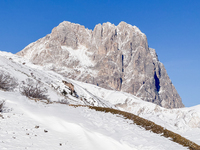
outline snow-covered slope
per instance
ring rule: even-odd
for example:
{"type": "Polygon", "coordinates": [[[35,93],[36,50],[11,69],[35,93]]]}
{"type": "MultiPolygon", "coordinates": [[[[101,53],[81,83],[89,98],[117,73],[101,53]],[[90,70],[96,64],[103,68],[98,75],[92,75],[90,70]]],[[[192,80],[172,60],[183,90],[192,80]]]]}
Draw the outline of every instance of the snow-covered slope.
{"type": "Polygon", "coordinates": [[[167,109],[151,103],[143,101],[135,96],[134,95],[123,92],[116,91],[112,90],[108,90],[91,84],[84,83],[77,81],[71,80],[72,83],[74,83],[78,84],[84,88],[85,90],[90,92],[97,96],[97,97],[105,100],[116,106],[118,109],[126,111],[152,121],[166,128],[187,138],[199,144],[200,144],[200,105],[199,105],[192,107],[187,108],[171,109],[167,109]]]}
{"type": "MultiPolygon", "coordinates": [[[[70,83],[68,79],[52,71],[49,71],[44,68],[43,67],[34,65],[26,60],[16,55],[9,53],[4,52],[0,52],[0,70],[8,73],[12,76],[16,78],[20,86],[21,82],[25,82],[28,78],[33,80],[42,82],[44,84],[44,88],[48,89],[48,91],[47,95],[49,95],[50,101],[51,102],[57,101],[58,102],[64,102],[72,104],[86,105],[90,105],[107,107],[111,107],[111,105],[107,102],[106,101],[97,99],[95,96],[90,93],[86,91],[78,85],[74,86],[74,93],[70,94],[71,90],[69,86],[62,82],[64,81],[68,83],[70,83]],[[68,94],[64,95],[62,95],[63,89],[68,94]]],[[[19,91],[18,87],[15,91],[19,91]]]]}
{"type": "Polygon", "coordinates": [[[200,115],[199,106],[191,108],[175,109],[165,109],[154,104],[143,101],[133,95],[122,92],[108,90],[92,85],[68,79],[52,71],[47,70],[41,66],[37,66],[22,58],[13,54],[4,52],[0,52],[0,70],[7,72],[12,76],[16,78],[19,85],[13,92],[7,92],[0,90],[0,101],[5,101],[3,114],[3,118],[0,117],[0,149],[67,149],[74,150],[83,149],[91,150],[95,149],[99,150],[106,149],[135,149],[140,150],[159,149],[185,149],[185,148],[161,136],[142,129],[131,122],[119,116],[107,113],[97,112],[88,108],[79,107],[75,108],[61,103],[80,105],[90,105],[120,109],[139,115],[165,127],[199,144],[200,144],[200,127],[198,119],[200,115]],[[36,102],[20,94],[19,86],[28,78],[33,80],[42,82],[44,88],[48,89],[48,93],[49,101],[36,102]],[[70,87],[66,82],[73,85],[74,93],[70,87]],[[64,89],[67,94],[62,95],[64,89]],[[126,105],[127,107],[122,107],[126,105]]]}
{"type": "Polygon", "coordinates": [[[71,106],[59,104],[46,104],[44,103],[31,101],[27,98],[16,93],[10,92],[4,92],[0,91],[0,99],[6,100],[5,106],[7,111],[3,115],[4,119],[0,119],[1,126],[0,129],[0,149],[16,150],[27,149],[46,149],[51,150],[59,149],[82,150],[123,150],[147,150],[151,149],[156,150],[164,150],[171,149],[169,150],[187,149],[161,136],[142,129],[135,125],[131,124],[131,122],[120,117],[109,113],[97,112],[88,108],[80,107],[75,108],[71,106]]]}

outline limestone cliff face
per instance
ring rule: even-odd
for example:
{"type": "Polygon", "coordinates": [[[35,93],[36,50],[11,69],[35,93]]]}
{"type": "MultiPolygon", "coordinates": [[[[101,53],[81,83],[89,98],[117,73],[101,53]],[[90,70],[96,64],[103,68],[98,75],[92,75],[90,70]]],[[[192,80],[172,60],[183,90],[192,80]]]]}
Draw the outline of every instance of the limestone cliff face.
{"type": "Polygon", "coordinates": [[[141,98],[146,101],[152,102],[167,108],[175,108],[184,107],[180,97],[168,76],[163,64],[159,62],[157,55],[154,49],[149,48],[148,45],[146,36],[136,27],[123,22],[116,26],[110,23],[99,24],[95,26],[94,30],[87,29],[83,26],[65,21],[64,21],[52,30],[52,33],[29,45],[17,54],[27,58],[34,63],[44,66],[68,77],[77,80],[97,85],[104,88],[117,90],[127,92],[141,98]]]}

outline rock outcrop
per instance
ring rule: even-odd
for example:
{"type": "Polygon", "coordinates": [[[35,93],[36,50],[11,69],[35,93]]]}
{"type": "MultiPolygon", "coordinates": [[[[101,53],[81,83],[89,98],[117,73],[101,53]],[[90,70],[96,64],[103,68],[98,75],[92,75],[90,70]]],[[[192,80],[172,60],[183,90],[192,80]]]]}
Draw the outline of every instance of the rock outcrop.
{"type": "Polygon", "coordinates": [[[59,73],[73,79],[97,85],[104,88],[127,92],[141,98],[146,101],[152,102],[167,108],[175,108],[184,107],[180,97],[167,74],[163,64],[159,61],[155,50],[148,47],[146,35],[139,30],[136,26],[132,26],[124,22],[120,23],[116,26],[110,23],[99,24],[95,26],[94,30],[87,29],[83,26],[65,21],[54,28],[51,33],[35,42],[30,44],[17,54],[25,57],[35,64],[42,65],[59,73]]]}

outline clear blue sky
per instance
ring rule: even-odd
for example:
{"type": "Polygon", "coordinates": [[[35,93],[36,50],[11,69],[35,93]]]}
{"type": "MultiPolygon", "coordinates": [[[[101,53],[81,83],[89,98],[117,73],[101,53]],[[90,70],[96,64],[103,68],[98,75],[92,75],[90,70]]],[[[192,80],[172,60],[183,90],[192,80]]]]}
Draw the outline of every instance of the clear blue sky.
{"type": "Polygon", "coordinates": [[[149,47],[155,48],[160,61],[164,64],[171,79],[182,99],[185,106],[192,106],[200,104],[200,100],[199,96],[200,92],[200,15],[200,0],[101,0],[97,1],[93,0],[0,0],[0,50],[15,53],[21,50],[30,43],[49,34],[54,27],[64,20],[80,24],[92,30],[97,23],[111,22],[117,26],[122,20],[132,25],[139,27],[141,31],[147,35],[149,47]]]}

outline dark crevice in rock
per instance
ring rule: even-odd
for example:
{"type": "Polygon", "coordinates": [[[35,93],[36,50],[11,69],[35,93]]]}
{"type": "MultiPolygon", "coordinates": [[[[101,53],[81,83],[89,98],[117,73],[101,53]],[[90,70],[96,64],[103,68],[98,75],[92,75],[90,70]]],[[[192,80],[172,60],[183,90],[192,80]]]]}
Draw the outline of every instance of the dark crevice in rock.
{"type": "Polygon", "coordinates": [[[114,37],[117,37],[117,30],[115,28],[115,32],[114,37]]]}
{"type": "Polygon", "coordinates": [[[160,89],[160,81],[158,77],[157,76],[156,72],[154,73],[154,77],[156,90],[158,93],[160,89]]]}
{"type": "Polygon", "coordinates": [[[122,55],[122,72],[124,72],[124,55],[122,55]]]}
{"type": "Polygon", "coordinates": [[[132,43],[130,43],[130,47],[131,51],[130,50],[131,53],[131,57],[132,55],[132,43]]]}
{"type": "Polygon", "coordinates": [[[120,78],[120,83],[122,86],[122,78],[120,78]]]}

